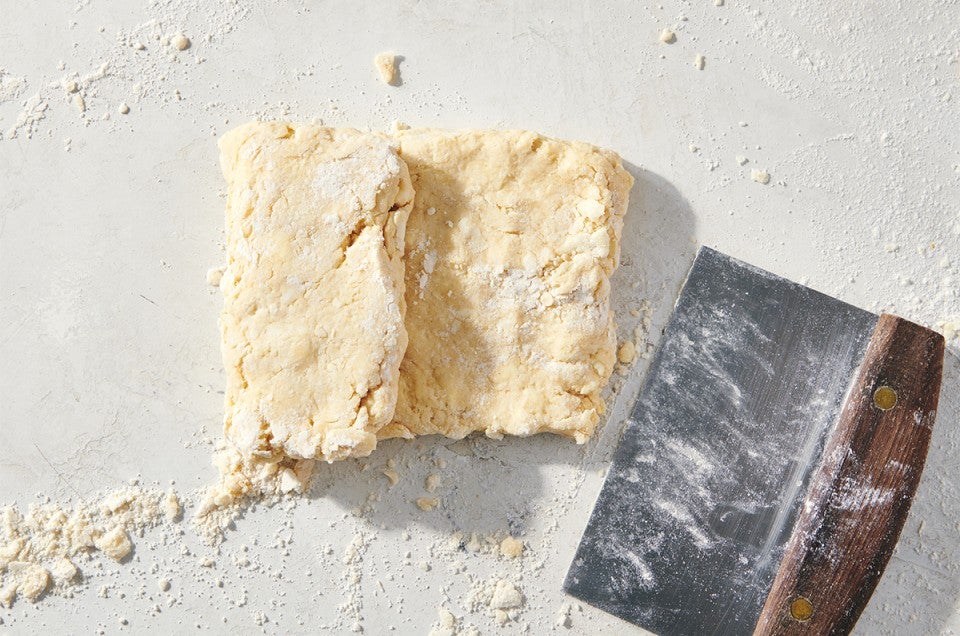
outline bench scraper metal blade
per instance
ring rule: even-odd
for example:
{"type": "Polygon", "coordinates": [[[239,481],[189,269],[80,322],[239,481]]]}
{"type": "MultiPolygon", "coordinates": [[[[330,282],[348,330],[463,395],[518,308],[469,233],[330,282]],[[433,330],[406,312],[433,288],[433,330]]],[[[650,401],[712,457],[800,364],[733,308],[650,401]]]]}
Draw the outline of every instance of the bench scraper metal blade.
{"type": "Polygon", "coordinates": [[[568,594],[659,634],[821,634],[849,632],[868,601],[896,543],[920,477],[938,402],[944,345],[941,335],[891,315],[875,315],[708,249],[702,247],[692,267],[622,437],[563,587],[568,594]]]}

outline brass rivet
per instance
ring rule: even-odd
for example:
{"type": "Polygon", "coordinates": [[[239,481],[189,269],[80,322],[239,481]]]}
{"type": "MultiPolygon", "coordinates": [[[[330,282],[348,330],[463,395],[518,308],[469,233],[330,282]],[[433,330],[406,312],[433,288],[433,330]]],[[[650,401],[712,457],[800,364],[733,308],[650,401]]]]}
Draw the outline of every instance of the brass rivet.
{"type": "Polygon", "coordinates": [[[809,600],[803,597],[798,597],[790,603],[790,614],[795,620],[803,622],[809,620],[813,614],[813,605],[809,600]]]}
{"type": "Polygon", "coordinates": [[[873,399],[876,407],[884,411],[889,410],[895,406],[897,402],[897,394],[895,390],[888,386],[881,386],[874,391],[873,399]]]}

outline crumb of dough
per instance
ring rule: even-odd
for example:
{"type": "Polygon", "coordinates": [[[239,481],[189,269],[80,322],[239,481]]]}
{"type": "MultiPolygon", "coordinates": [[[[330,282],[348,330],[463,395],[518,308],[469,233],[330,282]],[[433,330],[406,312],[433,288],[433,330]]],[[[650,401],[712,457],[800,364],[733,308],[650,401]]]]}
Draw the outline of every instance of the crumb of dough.
{"type": "Polygon", "coordinates": [[[436,622],[434,623],[428,636],[455,636],[458,632],[458,619],[447,609],[441,606],[438,610],[438,614],[436,622]]]}
{"type": "Polygon", "coordinates": [[[555,621],[555,625],[558,627],[568,628],[572,626],[571,614],[572,606],[568,603],[563,603],[558,610],[555,621]]]}
{"type": "Polygon", "coordinates": [[[621,344],[617,354],[619,362],[625,364],[629,364],[635,361],[637,352],[636,346],[633,341],[626,341],[621,344]]]}
{"type": "Polygon", "coordinates": [[[745,165],[749,160],[748,158],[742,155],[737,155],[735,159],[740,166],[745,165]]]}
{"type": "Polygon", "coordinates": [[[510,619],[509,614],[505,611],[501,609],[495,609],[493,615],[494,613],[494,619],[497,624],[501,626],[505,625],[510,619]]]}
{"type": "Polygon", "coordinates": [[[523,597],[520,589],[511,582],[505,579],[499,579],[495,583],[491,599],[490,598],[489,607],[495,610],[503,610],[519,608],[523,605],[523,597]]]}
{"type": "Polygon", "coordinates": [[[665,28],[660,32],[659,38],[661,42],[669,44],[675,42],[676,36],[674,32],[671,29],[665,28]]]}
{"type": "Polygon", "coordinates": [[[49,586],[50,582],[50,574],[45,568],[35,563],[13,562],[8,565],[7,570],[8,574],[13,577],[16,582],[16,593],[32,603],[36,602],[49,586]]]}
{"type": "Polygon", "coordinates": [[[440,475],[436,474],[431,474],[426,477],[425,482],[425,488],[427,492],[432,493],[436,491],[440,484],[442,480],[440,475]]]}
{"type": "Polygon", "coordinates": [[[111,530],[97,538],[94,543],[97,548],[116,561],[121,561],[131,553],[133,547],[130,539],[125,530],[121,526],[116,526],[111,530]]]}
{"type": "Polygon", "coordinates": [[[609,299],[609,277],[617,265],[623,220],[633,180],[616,154],[587,144],[553,139],[528,131],[412,129],[395,136],[418,189],[406,233],[406,328],[411,340],[400,366],[398,398],[393,422],[378,433],[379,438],[440,434],[459,439],[477,430],[492,438],[548,432],[569,436],[581,444],[591,436],[605,407],[601,393],[616,363],[616,337],[609,299]],[[507,170],[514,178],[503,182],[507,170]]]}
{"type": "Polygon", "coordinates": [[[714,5],[719,7],[724,5],[724,0],[714,0],[714,5]]]}
{"type": "Polygon", "coordinates": [[[182,508],[180,501],[176,493],[171,488],[166,494],[162,503],[165,517],[168,522],[174,522],[181,516],[182,508]]]}
{"type": "Polygon", "coordinates": [[[689,144],[688,148],[691,153],[695,153],[699,151],[699,147],[694,144],[689,144]]]}
{"type": "Polygon", "coordinates": [[[12,606],[17,594],[17,584],[12,582],[0,589],[0,607],[4,607],[8,608],[12,606]]]}
{"type": "Polygon", "coordinates": [[[166,578],[162,578],[157,581],[157,585],[158,589],[162,592],[167,592],[171,587],[171,583],[169,579],[166,578]]]}
{"type": "Polygon", "coordinates": [[[397,60],[396,55],[392,52],[381,52],[374,57],[374,64],[379,74],[381,80],[388,85],[393,85],[397,78],[397,60]]]}
{"type": "Polygon", "coordinates": [[[465,545],[466,549],[472,552],[479,552],[483,546],[477,533],[471,533],[470,537],[468,541],[465,545]]]}
{"type": "Polygon", "coordinates": [[[59,559],[50,566],[50,572],[54,580],[58,584],[66,584],[72,582],[80,572],[77,566],[69,559],[66,557],[59,559]]]}
{"type": "Polygon", "coordinates": [[[85,113],[85,101],[82,95],[77,94],[73,97],[72,101],[77,110],[81,113],[85,113]]]}
{"type": "Polygon", "coordinates": [[[64,88],[67,93],[75,93],[79,90],[78,83],[73,80],[69,80],[64,83],[64,88]]]}
{"type": "Polygon", "coordinates": [[[206,276],[206,281],[209,286],[214,287],[219,287],[221,281],[226,269],[226,266],[219,266],[208,270],[206,276]]]}
{"type": "Polygon", "coordinates": [[[755,169],[751,171],[751,176],[752,180],[758,183],[765,185],[769,183],[771,178],[769,173],[765,170],[755,169]]]}
{"type": "Polygon", "coordinates": [[[943,336],[946,341],[949,342],[956,338],[960,337],[960,321],[956,322],[952,321],[942,321],[939,325],[943,336]]]}
{"type": "Polygon", "coordinates": [[[118,107],[118,112],[121,114],[127,114],[130,112],[130,108],[125,102],[121,102],[121,103],[118,107]]]}
{"type": "Polygon", "coordinates": [[[511,536],[507,536],[500,542],[499,551],[502,556],[509,558],[516,558],[522,555],[525,547],[524,542],[511,536]]]}
{"type": "Polygon", "coordinates": [[[439,499],[434,497],[420,497],[415,500],[416,505],[423,511],[431,511],[435,509],[439,504],[439,499]]]}
{"type": "Polygon", "coordinates": [[[175,49],[179,51],[183,51],[191,47],[191,40],[186,36],[182,34],[177,34],[170,39],[170,43],[175,49]]]}
{"type": "Polygon", "coordinates": [[[703,70],[705,66],[705,56],[701,54],[696,54],[694,61],[694,67],[699,70],[703,70]]]}
{"type": "Polygon", "coordinates": [[[383,475],[387,478],[390,486],[393,487],[398,483],[399,479],[399,475],[396,469],[388,468],[381,471],[383,475]]]}

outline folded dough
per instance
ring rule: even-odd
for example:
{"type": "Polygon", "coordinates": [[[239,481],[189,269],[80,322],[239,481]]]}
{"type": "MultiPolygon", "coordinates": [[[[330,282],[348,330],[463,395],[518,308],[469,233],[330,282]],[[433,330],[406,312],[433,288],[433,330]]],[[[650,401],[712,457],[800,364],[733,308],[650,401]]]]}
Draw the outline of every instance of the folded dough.
{"type": "Polygon", "coordinates": [[[380,438],[438,433],[458,439],[478,430],[492,437],[550,432],[571,436],[581,443],[591,435],[605,406],[600,394],[615,364],[615,329],[609,302],[609,277],[618,263],[620,234],[633,180],[616,154],[582,143],[561,141],[522,131],[448,131],[417,129],[397,133],[401,156],[409,168],[417,196],[406,232],[406,326],[410,341],[400,369],[400,388],[394,422],[380,431],[380,438]]]}
{"type": "Polygon", "coordinates": [[[259,456],[268,462],[284,458],[334,460],[370,454],[376,444],[376,432],[392,419],[396,402],[399,365],[407,344],[402,256],[405,226],[414,195],[406,166],[387,137],[355,130],[270,123],[250,123],[227,133],[220,142],[222,169],[229,185],[226,221],[228,264],[220,285],[225,300],[221,320],[223,358],[227,377],[225,419],[225,436],[244,457],[259,456]]]}

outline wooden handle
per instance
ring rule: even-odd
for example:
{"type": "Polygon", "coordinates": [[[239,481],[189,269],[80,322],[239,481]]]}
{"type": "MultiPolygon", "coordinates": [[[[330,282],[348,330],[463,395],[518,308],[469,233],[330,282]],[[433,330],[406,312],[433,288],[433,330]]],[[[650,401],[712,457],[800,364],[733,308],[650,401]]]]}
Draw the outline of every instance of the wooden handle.
{"type": "Polygon", "coordinates": [[[919,482],[929,444],[940,391],[945,341],[940,334],[886,313],[878,320],[858,375],[842,409],[836,429],[826,445],[821,466],[815,474],[807,498],[756,626],[755,635],[786,634],[846,634],[851,630],[871,596],[897,542],[919,482]]]}

